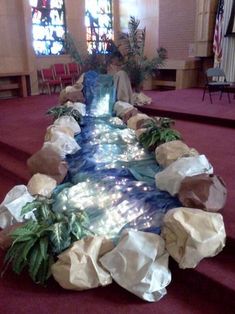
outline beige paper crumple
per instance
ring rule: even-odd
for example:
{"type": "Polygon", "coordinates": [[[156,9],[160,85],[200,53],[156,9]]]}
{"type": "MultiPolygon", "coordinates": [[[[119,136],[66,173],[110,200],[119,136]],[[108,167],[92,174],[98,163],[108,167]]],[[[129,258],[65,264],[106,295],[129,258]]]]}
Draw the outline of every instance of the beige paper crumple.
{"type": "Polygon", "coordinates": [[[180,189],[178,195],[180,201],[184,207],[197,208],[212,212],[216,212],[222,209],[225,205],[227,197],[227,190],[224,181],[218,176],[210,174],[210,175],[206,174],[203,174],[190,177],[186,177],[181,183],[180,189]]]}
{"type": "Polygon", "coordinates": [[[68,249],[58,256],[58,261],[51,266],[52,273],[55,279],[63,288],[73,290],[84,290],[94,288],[100,286],[105,286],[111,283],[112,279],[109,273],[103,269],[101,265],[98,261],[99,257],[111,250],[112,250],[113,246],[112,242],[104,237],[100,236],[92,237],[90,236],[77,241],[68,249]]]}
{"type": "Polygon", "coordinates": [[[37,173],[32,176],[27,185],[28,190],[31,195],[41,195],[46,197],[50,197],[52,192],[55,188],[57,184],[56,181],[56,180],[49,176],[44,174],[37,173]]]}
{"type": "Polygon", "coordinates": [[[157,173],[155,177],[156,186],[161,190],[166,191],[173,196],[178,194],[182,180],[188,176],[192,176],[204,173],[213,174],[213,168],[207,159],[205,155],[197,155],[199,156],[187,157],[183,157],[177,160],[172,163],[162,171],[157,173]]]}
{"type": "Polygon", "coordinates": [[[57,126],[68,127],[72,129],[74,133],[75,134],[79,134],[81,131],[81,129],[79,125],[75,119],[71,116],[67,116],[65,115],[60,117],[54,121],[54,125],[57,126]]]}
{"type": "Polygon", "coordinates": [[[182,207],[172,209],[167,212],[164,218],[164,222],[162,232],[162,236],[165,240],[166,244],[166,248],[172,258],[178,262],[180,268],[184,269],[187,268],[195,268],[202,259],[206,257],[212,257],[218,254],[223,249],[226,237],[222,214],[206,212],[202,210],[182,207]]]}
{"type": "Polygon", "coordinates": [[[57,149],[51,145],[49,146],[44,146],[27,160],[27,165],[31,174],[34,175],[32,174],[40,173],[45,174],[53,178],[57,181],[58,184],[62,182],[64,179],[67,173],[68,169],[68,165],[66,161],[62,160],[60,155],[57,149]]]}
{"type": "Polygon", "coordinates": [[[114,105],[114,111],[116,114],[116,116],[121,117],[124,112],[128,109],[132,109],[134,108],[133,105],[130,104],[130,103],[122,101],[117,101],[114,105]]]}
{"type": "Polygon", "coordinates": [[[136,105],[141,106],[148,105],[152,103],[152,99],[146,95],[142,92],[138,93],[133,93],[133,103],[136,105]]]}
{"type": "Polygon", "coordinates": [[[135,129],[143,128],[145,124],[146,124],[152,120],[148,115],[141,113],[139,113],[134,116],[131,117],[127,122],[127,126],[132,129],[137,130],[135,129]]]}
{"type": "Polygon", "coordinates": [[[168,261],[169,255],[165,249],[165,241],[158,235],[150,233],[132,230],[126,230],[117,246],[110,252],[104,255],[100,260],[101,264],[110,272],[112,277],[119,285],[141,298],[147,301],[152,302],[160,300],[166,293],[166,286],[171,282],[171,274],[168,268],[168,261]]]}
{"type": "Polygon", "coordinates": [[[50,141],[54,134],[54,133],[61,132],[73,138],[74,136],[74,132],[71,128],[63,126],[50,125],[47,129],[44,140],[46,141],[50,141]]]}
{"type": "Polygon", "coordinates": [[[84,101],[84,96],[82,91],[83,87],[83,76],[72,86],[68,86],[61,91],[59,97],[59,102],[60,104],[64,104],[66,101],[70,101],[74,102],[79,101],[84,101]]]}
{"type": "Polygon", "coordinates": [[[190,148],[183,142],[179,140],[174,140],[176,141],[171,141],[160,145],[156,148],[155,152],[156,160],[160,166],[164,167],[164,168],[168,166],[173,162],[182,157],[196,156],[198,153],[195,149],[191,148],[190,148]]]}

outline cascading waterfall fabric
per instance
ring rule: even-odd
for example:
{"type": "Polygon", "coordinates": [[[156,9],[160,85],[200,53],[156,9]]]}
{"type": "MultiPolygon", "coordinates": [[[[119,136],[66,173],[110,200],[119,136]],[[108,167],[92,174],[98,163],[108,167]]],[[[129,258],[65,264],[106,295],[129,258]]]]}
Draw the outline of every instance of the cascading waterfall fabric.
{"type": "Polygon", "coordinates": [[[169,209],[180,206],[180,201],[166,192],[157,190],[154,181],[155,174],[162,169],[157,165],[154,155],[146,152],[139,144],[133,130],[128,129],[120,119],[112,116],[114,87],[112,79],[108,76],[100,75],[90,72],[84,79],[84,89],[87,102],[87,114],[83,119],[81,133],[75,137],[81,149],[72,155],[67,155],[66,161],[70,165],[66,181],[70,182],[62,187],[58,186],[54,193],[55,202],[53,207],[55,211],[66,210],[83,210],[88,214],[90,221],[89,231],[98,235],[105,235],[113,239],[117,238],[124,228],[131,228],[160,233],[163,217],[169,209]]]}

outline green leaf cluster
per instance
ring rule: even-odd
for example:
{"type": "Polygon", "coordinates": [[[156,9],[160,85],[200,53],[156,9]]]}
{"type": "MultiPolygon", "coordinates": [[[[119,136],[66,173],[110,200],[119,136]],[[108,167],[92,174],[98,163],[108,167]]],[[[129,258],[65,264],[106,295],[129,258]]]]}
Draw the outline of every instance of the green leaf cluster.
{"type": "Polygon", "coordinates": [[[179,140],[182,138],[179,132],[174,129],[171,127],[174,122],[170,119],[168,118],[161,118],[157,120],[152,120],[151,122],[146,125],[146,131],[141,134],[140,139],[139,139],[141,144],[147,149],[151,151],[161,144],[171,141],[175,140],[179,140]]]}
{"type": "Polygon", "coordinates": [[[56,119],[62,116],[71,116],[79,123],[81,122],[82,118],[82,116],[80,112],[72,107],[64,106],[57,106],[50,108],[47,112],[47,114],[52,115],[54,119],[56,119]]]}
{"type": "Polygon", "coordinates": [[[156,51],[156,55],[151,59],[147,58],[144,53],[145,48],[146,32],[146,28],[139,29],[140,21],[131,15],[128,25],[128,33],[120,33],[119,43],[119,47],[124,57],[124,69],[128,74],[132,83],[133,87],[139,87],[145,79],[154,74],[158,68],[164,65],[164,61],[166,58],[166,49],[160,48],[156,51]]]}
{"type": "Polygon", "coordinates": [[[74,242],[89,234],[87,227],[89,220],[85,212],[64,212],[56,213],[52,211],[53,200],[38,196],[34,201],[25,205],[22,209],[22,215],[34,210],[35,220],[28,221],[27,223],[16,229],[11,234],[14,242],[7,252],[5,259],[6,269],[11,263],[13,271],[20,275],[24,268],[28,268],[28,272],[33,281],[37,283],[44,284],[51,275],[50,269],[56,258],[56,256],[69,247],[74,242]]]}

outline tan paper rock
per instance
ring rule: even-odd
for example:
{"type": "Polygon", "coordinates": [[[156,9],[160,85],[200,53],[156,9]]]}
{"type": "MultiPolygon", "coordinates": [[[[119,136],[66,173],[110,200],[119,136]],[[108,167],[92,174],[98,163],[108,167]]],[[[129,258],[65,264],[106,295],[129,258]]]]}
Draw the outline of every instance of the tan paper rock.
{"type": "Polygon", "coordinates": [[[84,100],[84,96],[82,91],[83,87],[82,83],[81,85],[77,84],[73,86],[68,86],[60,92],[59,101],[60,104],[64,104],[67,101],[77,102],[75,101],[83,102],[84,100]]]}
{"type": "Polygon", "coordinates": [[[211,213],[198,209],[180,207],[168,211],[165,216],[163,225],[162,236],[165,240],[167,250],[172,257],[174,259],[178,262],[180,268],[195,268],[202,259],[206,257],[212,257],[218,254],[223,248],[225,244],[226,235],[222,215],[215,213],[211,213]]]}
{"type": "Polygon", "coordinates": [[[58,184],[62,182],[66,175],[68,170],[68,166],[66,161],[61,160],[61,158],[57,150],[51,145],[49,146],[45,146],[42,148],[28,159],[27,162],[28,168],[32,175],[38,173],[45,174],[53,178],[57,181],[58,184]]]}
{"type": "Polygon", "coordinates": [[[41,195],[46,197],[50,197],[52,192],[56,186],[57,185],[56,180],[49,176],[44,174],[36,173],[38,174],[33,175],[29,181],[27,187],[31,195],[41,195]]]}
{"type": "Polygon", "coordinates": [[[122,101],[117,101],[114,105],[114,111],[118,117],[121,117],[124,112],[128,109],[132,109],[134,108],[133,105],[132,105],[129,103],[122,101]]]}
{"type": "Polygon", "coordinates": [[[136,105],[141,106],[148,105],[152,103],[152,99],[146,95],[142,92],[138,93],[133,93],[133,103],[136,105]]]}
{"type": "Polygon", "coordinates": [[[53,265],[51,269],[53,275],[55,279],[63,288],[73,290],[84,290],[94,288],[100,286],[105,286],[111,283],[112,279],[109,273],[103,269],[101,265],[98,261],[101,256],[111,250],[112,250],[113,246],[111,241],[102,236],[98,236],[94,237],[87,237],[75,242],[72,247],[68,249],[64,252],[58,256],[58,261],[53,265]]]}
{"type": "Polygon", "coordinates": [[[138,114],[130,118],[127,122],[127,126],[132,129],[137,130],[135,129],[143,128],[145,124],[152,120],[148,115],[142,113],[138,113],[138,114]]]}
{"type": "Polygon", "coordinates": [[[61,132],[73,138],[74,138],[74,132],[71,128],[63,126],[55,125],[50,125],[47,129],[44,140],[46,141],[50,141],[55,133],[60,132],[61,132]]]}
{"type": "Polygon", "coordinates": [[[173,162],[182,157],[187,157],[194,156],[198,155],[198,153],[195,149],[191,148],[189,148],[186,144],[179,140],[174,140],[176,141],[171,141],[160,145],[156,148],[155,152],[156,160],[160,166],[164,167],[164,168],[168,166],[173,162]]]}
{"type": "Polygon", "coordinates": [[[132,117],[138,114],[139,111],[135,108],[131,108],[126,110],[125,110],[121,116],[122,119],[125,124],[127,124],[127,121],[132,117]]]}
{"type": "Polygon", "coordinates": [[[227,190],[223,181],[219,176],[213,175],[202,174],[190,177],[186,177],[181,183],[181,184],[178,196],[183,206],[187,207],[203,209],[207,211],[216,212],[223,208],[226,202],[227,196],[227,190]]]}

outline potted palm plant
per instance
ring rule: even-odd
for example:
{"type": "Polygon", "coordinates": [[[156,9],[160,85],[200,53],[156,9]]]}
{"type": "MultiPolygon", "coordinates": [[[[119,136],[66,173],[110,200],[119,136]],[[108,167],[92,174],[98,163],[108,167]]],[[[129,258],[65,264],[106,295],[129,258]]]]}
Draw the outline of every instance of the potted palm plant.
{"type": "Polygon", "coordinates": [[[152,59],[147,58],[144,53],[145,46],[146,32],[146,28],[139,28],[140,21],[131,15],[128,25],[128,33],[121,32],[119,40],[119,48],[121,51],[124,58],[124,69],[128,74],[130,78],[132,85],[133,89],[138,93],[142,87],[144,80],[155,74],[158,68],[164,65],[164,61],[166,58],[166,49],[162,48],[157,49],[156,54],[152,59]]]}

